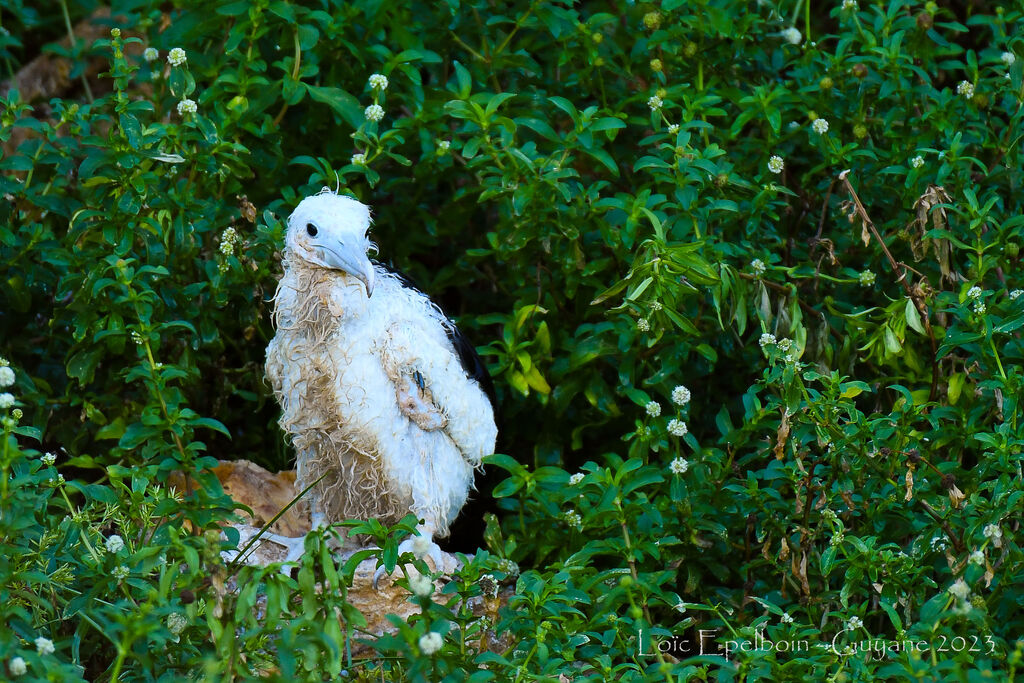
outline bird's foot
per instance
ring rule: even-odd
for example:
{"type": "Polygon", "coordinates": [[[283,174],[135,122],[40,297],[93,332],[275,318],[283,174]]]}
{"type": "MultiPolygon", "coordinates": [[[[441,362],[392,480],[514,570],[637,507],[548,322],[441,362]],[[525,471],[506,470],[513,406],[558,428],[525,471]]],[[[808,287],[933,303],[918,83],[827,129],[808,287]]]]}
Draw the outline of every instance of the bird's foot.
{"type": "MultiPolygon", "coordinates": [[[[401,542],[398,547],[398,558],[407,553],[412,553],[416,558],[424,560],[436,572],[445,572],[450,570],[447,565],[451,563],[445,561],[446,557],[451,560],[432,539],[430,535],[415,535],[401,542]]],[[[384,566],[379,566],[375,572],[372,583],[374,589],[379,589],[378,585],[380,578],[387,573],[384,566]]],[[[409,565],[412,571],[417,571],[414,566],[409,565]]]]}
{"type": "MultiPolygon", "coordinates": [[[[303,555],[305,537],[288,537],[269,532],[264,532],[254,546],[241,557],[242,563],[249,564],[265,565],[271,562],[280,562],[287,566],[282,567],[282,572],[287,574],[290,570],[289,563],[297,563],[303,555]],[[283,548],[283,556],[278,552],[272,546],[283,548]]],[[[223,553],[224,559],[230,563],[238,560],[242,550],[259,530],[253,527],[250,534],[242,533],[239,542],[239,549],[223,553]]]]}

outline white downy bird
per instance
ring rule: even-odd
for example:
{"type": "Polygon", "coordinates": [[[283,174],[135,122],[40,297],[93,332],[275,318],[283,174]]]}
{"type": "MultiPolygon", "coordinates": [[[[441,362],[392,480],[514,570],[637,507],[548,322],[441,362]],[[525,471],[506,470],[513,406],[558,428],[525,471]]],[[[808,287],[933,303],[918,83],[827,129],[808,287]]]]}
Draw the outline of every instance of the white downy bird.
{"type": "MultiPolygon", "coordinates": [[[[289,218],[283,260],[284,273],[275,296],[275,335],[267,349],[266,371],[283,412],[280,422],[296,449],[298,490],[326,475],[310,493],[314,528],[345,519],[375,518],[392,525],[411,511],[421,520],[416,536],[403,541],[399,552],[418,550],[442,569],[442,553],[433,538],[444,537],[466,501],[482,457],[493,453],[497,434],[488,375],[476,352],[435,304],[396,274],[368,259],[370,210],[359,201],[326,189],[302,201],[289,218]]],[[[301,539],[289,553],[289,560],[301,555],[301,539]]]]}

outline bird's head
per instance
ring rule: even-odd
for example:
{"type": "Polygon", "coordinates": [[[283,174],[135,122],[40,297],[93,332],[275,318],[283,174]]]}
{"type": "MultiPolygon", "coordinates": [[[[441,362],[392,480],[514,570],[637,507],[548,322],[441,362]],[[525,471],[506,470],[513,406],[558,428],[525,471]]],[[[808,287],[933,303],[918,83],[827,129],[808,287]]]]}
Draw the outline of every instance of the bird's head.
{"type": "Polygon", "coordinates": [[[350,197],[326,191],[306,198],[299,204],[289,218],[286,239],[287,246],[297,257],[315,266],[342,271],[364,283],[368,297],[372,293],[374,286],[374,270],[367,253],[373,246],[367,235],[370,224],[370,208],[350,197]]]}

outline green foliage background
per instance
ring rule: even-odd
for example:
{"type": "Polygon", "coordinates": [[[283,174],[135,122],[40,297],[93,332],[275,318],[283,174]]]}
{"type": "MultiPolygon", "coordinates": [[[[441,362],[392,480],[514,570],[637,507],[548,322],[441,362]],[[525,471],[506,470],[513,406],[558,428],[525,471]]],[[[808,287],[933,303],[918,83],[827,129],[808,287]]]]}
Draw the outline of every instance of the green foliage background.
{"type": "MultiPolygon", "coordinates": [[[[1020,665],[1024,568],[1017,537],[1022,506],[1020,395],[1024,297],[1018,297],[1021,219],[1022,13],[1018,4],[885,2],[818,4],[721,0],[603,5],[550,2],[112,2],[112,38],[65,48],[52,42],[99,4],[4,3],[0,54],[10,75],[44,48],[69,57],[77,80],[91,58],[105,61],[104,88],[44,104],[7,92],[0,115],[3,354],[16,374],[0,463],[0,660],[12,676],[20,656],[29,677],[76,680],[276,676],[463,680],[645,679],[800,680],[826,672],[836,680],[1009,680],[1020,665]],[[448,607],[429,604],[395,636],[374,641],[380,659],[355,663],[345,653],[361,622],[341,595],[319,595],[314,581],[345,576],[315,536],[297,578],[222,565],[218,533],[186,534],[182,522],[210,531],[233,507],[208,471],[215,458],[248,458],[274,469],[290,465],[261,368],[285,217],[304,195],[337,184],[373,207],[381,258],[409,272],[480,346],[496,381],[501,407],[499,517],[488,522],[487,548],[447,587],[448,607]],[[714,629],[724,639],[840,643],[797,655],[766,649],[691,660],[655,653],[660,638],[714,629]],[[486,572],[516,587],[509,606],[492,623],[471,617],[458,598],[481,594],[486,572]],[[869,639],[927,641],[926,651],[866,654],[843,649],[869,639]],[[203,484],[191,495],[170,494],[165,480],[181,469],[203,484]],[[507,651],[488,653],[476,640],[490,626],[511,638],[507,651]],[[445,647],[430,656],[420,644],[428,629],[445,635],[445,647]],[[257,589],[269,595],[265,619],[254,614],[257,589]],[[126,539],[126,550],[103,550],[111,533],[126,539]],[[231,576],[247,588],[236,594],[218,589],[231,576]],[[170,49],[184,48],[188,62],[169,65],[170,49]],[[373,102],[385,108],[380,123],[364,116],[373,102]],[[370,88],[373,73],[389,77],[386,91],[370,88]],[[672,402],[678,384],[690,388],[689,401],[672,402]]],[[[397,536],[371,524],[361,530],[379,536],[390,565],[397,536]]]]}

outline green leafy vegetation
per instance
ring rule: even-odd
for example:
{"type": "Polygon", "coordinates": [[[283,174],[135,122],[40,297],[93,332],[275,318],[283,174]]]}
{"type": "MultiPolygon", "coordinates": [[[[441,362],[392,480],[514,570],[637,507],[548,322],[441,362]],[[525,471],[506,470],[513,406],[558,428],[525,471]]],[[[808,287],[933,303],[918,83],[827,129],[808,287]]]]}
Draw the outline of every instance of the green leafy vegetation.
{"type": "Polygon", "coordinates": [[[0,192],[0,355],[0,671],[17,680],[560,680],[1013,680],[1024,657],[1022,334],[1024,311],[1021,276],[1024,12],[1015,4],[845,0],[828,3],[721,0],[627,4],[213,1],[159,3],[114,0],[109,17],[93,2],[65,4],[6,2],[0,13],[0,67],[11,82],[0,103],[0,192]],[[379,256],[408,272],[476,342],[494,377],[500,403],[497,507],[474,559],[437,589],[409,573],[404,580],[423,611],[383,637],[368,633],[343,588],[363,555],[404,571],[395,549],[412,520],[390,530],[371,520],[349,524],[382,547],[340,564],[317,532],[293,575],[224,563],[238,533],[219,531],[237,507],[210,471],[219,459],[247,458],[274,470],[291,466],[262,368],[285,219],[300,198],[336,185],[373,207],[379,256]],[[41,99],[18,75],[41,52],[60,61],[66,92],[41,99]],[[480,617],[465,600],[488,600],[505,585],[509,604],[480,617]],[[58,42],[89,16],[104,37],[58,42]],[[189,493],[170,486],[175,472],[195,483],[189,493]],[[377,656],[352,657],[360,642],[377,656]]]}

